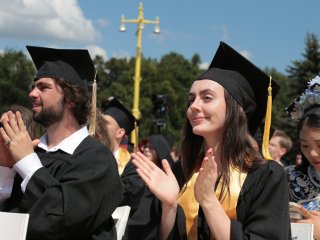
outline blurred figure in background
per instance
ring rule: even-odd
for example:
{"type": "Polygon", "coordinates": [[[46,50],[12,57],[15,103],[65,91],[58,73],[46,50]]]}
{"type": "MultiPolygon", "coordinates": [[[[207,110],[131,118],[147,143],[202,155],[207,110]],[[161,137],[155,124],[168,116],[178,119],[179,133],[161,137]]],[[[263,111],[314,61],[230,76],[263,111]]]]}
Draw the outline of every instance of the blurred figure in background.
{"type": "MultiPolygon", "coordinates": [[[[0,168],[0,204],[10,197],[12,189],[14,178],[16,172],[14,168],[8,169],[8,167],[12,167],[15,163],[10,154],[4,140],[0,134],[0,162],[4,164],[0,168]]],[[[6,110],[14,112],[12,113],[20,112],[22,119],[30,136],[31,139],[35,139],[37,135],[36,134],[36,124],[33,119],[33,115],[31,110],[27,108],[20,105],[12,105],[6,110]]]]}
{"type": "MultiPolygon", "coordinates": [[[[107,127],[108,123],[106,119],[104,117],[100,109],[98,107],[96,110],[96,119],[95,132],[94,137],[111,150],[113,149],[113,141],[112,141],[107,127]]],[[[88,125],[88,130],[90,127],[90,125],[88,125]]]]}
{"type": "MultiPolygon", "coordinates": [[[[131,206],[131,210],[127,225],[126,237],[123,239],[132,240],[157,239],[157,236],[161,219],[161,203],[148,188],[138,174],[134,166],[130,160],[121,176],[125,187],[124,199],[122,205],[127,205],[131,206]]],[[[162,135],[158,134],[154,134],[142,139],[139,144],[139,150],[145,154],[148,158],[148,159],[161,168],[161,159],[167,159],[172,165],[173,163],[170,154],[171,150],[166,138],[162,135]]],[[[179,206],[178,215],[183,226],[185,225],[185,220],[183,210],[179,206]]],[[[185,230],[183,227],[180,234],[185,234],[185,230]]],[[[177,224],[175,227],[178,228],[177,224]]]]}
{"type": "Polygon", "coordinates": [[[125,107],[122,103],[119,102],[116,98],[112,98],[110,101],[103,104],[102,111],[103,117],[104,117],[111,141],[112,149],[114,155],[117,161],[119,174],[122,174],[127,164],[131,158],[130,152],[128,150],[128,146],[126,142],[130,134],[135,128],[136,119],[125,107]]]}
{"type": "Polygon", "coordinates": [[[284,159],[285,155],[291,150],[292,146],[292,141],[288,135],[284,132],[284,131],[276,129],[278,130],[275,130],[269,142],[269,151],[270,155],[274,161],[278,162],[279,164],[283,166],[287,166],[289,162],[284,159]]]}
{"type": "Polygon", "coordinates": [[[141,152],[145,154],[148,158],[161,168],[162,167],[161,162],[162,159],[167,159],[170,164],[174,163],[173,162],[171,155],[171,150],[168,143],[166,139],[163,135],[155,134],[141,140],[139,144],[139,148],[141,152]]]}
{"type": "Polygon", "coordinates": [[[295,163],[296,166],[301,166],[303,164],[302,155],[300,152],[296,154],[295,163]]]}

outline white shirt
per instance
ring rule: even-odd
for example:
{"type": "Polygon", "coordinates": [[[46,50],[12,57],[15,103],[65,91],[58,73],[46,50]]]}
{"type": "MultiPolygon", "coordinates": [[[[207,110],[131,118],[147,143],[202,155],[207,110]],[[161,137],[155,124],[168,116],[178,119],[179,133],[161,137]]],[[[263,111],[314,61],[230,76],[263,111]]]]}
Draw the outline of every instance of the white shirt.
{"type": "MultiPolygon", "coordinates": [[[[14,178],[16,171],[23,178],[23,182],[21,184],[21,188],[24,193],[26,188],[29,181],[32,176],[37,170],[43,166],[39,158],[36,153],[32,153],[23,158],[14,165],[12,169],[5,167],[0,167],[0,203],[6,199],[10,197],[14,178]]],[[[88,130],[86,126],[84,126],[62,141],[57,145],[51,148],[48,148],[46,134],[41,137],[38,146],[43,149],[47,152],[54,152],[59,150],[59,149],[71,155],[79,145],[88,135],[88,130]]]]}
{"type": "Polygon", "coordinates": [[[11,196],[12,189],[15,173],[16,175],[16,171],[13,168],[11,169],[7,167],[4,167],[0,166],[0,205],[8,198],[11,196]]]}

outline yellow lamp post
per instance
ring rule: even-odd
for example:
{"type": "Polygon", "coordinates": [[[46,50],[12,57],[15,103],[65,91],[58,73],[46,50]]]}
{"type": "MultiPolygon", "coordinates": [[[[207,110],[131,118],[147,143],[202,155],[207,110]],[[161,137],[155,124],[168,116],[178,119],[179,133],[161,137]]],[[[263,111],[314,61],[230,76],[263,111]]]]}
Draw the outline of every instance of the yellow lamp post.
{"type": "MultiPolygon", "coordinates": [[[[140,92],[141,70],[141,51],[142,31],[144,28],[145,23],[146,24],[155,24],[154,33],[159,34],[160,32],[159,23],[159,19],[157,16],[154,21],[144,19],[143,7],[142,2],[140,2],[138,10],[139,10],[139,14],[137,19],[126,19],[122,14],[121,19],[121,24],[120,29],[121,33],[126,31],[125,23],[133,23],[137,24],[137,30],[136,32],[137,38],[136,61],[135,66],[134,87],[133,106],[132,113],[138,121],[140,118],[139,104],[140,92]]],[[[134,132],[131,136],[131,141],[134,145],[136,148],[136,139],[135,134],[134,132]]]]}

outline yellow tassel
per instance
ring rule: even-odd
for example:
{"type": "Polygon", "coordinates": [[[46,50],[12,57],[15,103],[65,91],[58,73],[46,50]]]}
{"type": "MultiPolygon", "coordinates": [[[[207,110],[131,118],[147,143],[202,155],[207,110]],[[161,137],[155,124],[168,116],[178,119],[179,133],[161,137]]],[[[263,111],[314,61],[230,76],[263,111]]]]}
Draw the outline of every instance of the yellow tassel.
{"type": "Polygon", "coordinates": [[[272,160],[272,157],[271,157],[268,149],[269,145],[269,140],[271,123],[272,105],[272,90],[271,83],[272,79],[270,75],[270,80],[268,90],[268,96],[266,114],[265,119],[265,123],[263,136],[262,149],[262,153],[265,159],[270,160],[272,160]]]}
{"type": "Polygon", "coordinates": [[[92,92],[92,105],[91,114],[89,122],[89,135],[94,136],[95,136],[96,128],[96,116],[97,112],[96,108],[97,96],[97,89],[96,76],[97,72],[95,72],[94,83],[93,81],[92,92]]]}
{"type": "Polygon", "coordinates": [[[138,131],[138,126],[137,119],[134,124],[135,126],[133,132],[135,140],[134,149],[134,151],[135,153],[139,151],[139,147],[138,144],[139,146],[138,131]]]}

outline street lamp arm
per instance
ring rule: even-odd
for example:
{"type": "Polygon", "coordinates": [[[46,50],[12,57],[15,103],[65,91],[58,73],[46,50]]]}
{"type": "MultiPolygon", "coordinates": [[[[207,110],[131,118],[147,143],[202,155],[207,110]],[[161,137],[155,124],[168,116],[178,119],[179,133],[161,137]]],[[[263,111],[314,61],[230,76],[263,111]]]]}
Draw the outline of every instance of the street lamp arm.
{"type": "Polygon", "coordinates": [[[159,20],[146,20],[142,19],[144,20],[138,19],[122,19],[121,21],[124,23],[134,23],[139,24],[137,23],[150,24],[159,24],[159,20]]]}
{"type": "Polygon", "coordinates": [[[141,20],[137,19],[122,19],[122,22],[125,23],[136,23],[137,24],[141,22],[141,20]]]}
{"type": "Polygon", "coordinates": [[[159,24],[159,21],[147,20],[146,20],[141,21],[145,24],[159,24]]]}

